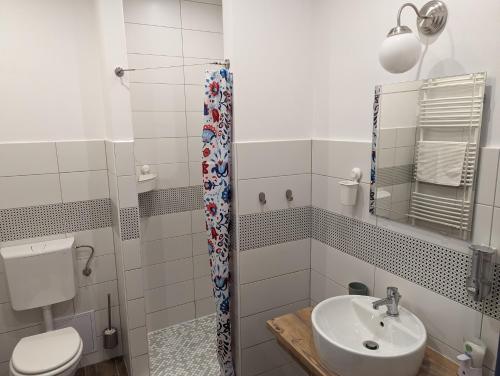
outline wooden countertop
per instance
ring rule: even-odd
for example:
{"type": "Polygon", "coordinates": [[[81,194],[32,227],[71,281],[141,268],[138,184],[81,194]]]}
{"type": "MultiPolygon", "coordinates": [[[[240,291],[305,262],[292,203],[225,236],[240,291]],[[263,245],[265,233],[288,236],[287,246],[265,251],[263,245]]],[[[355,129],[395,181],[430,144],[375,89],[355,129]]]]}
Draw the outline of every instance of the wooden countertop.
{"type": "MultiPolygon", "coordinates": [[[[313,339],[311,317],[312,308],[308,307],[291,314],[284,315],[267,321],[267,325],[270,330],[276,337],[279,344],[292,355],[303,368],[315,376],[339,376],[329,370],[322,364],[316,351],[313,339]]],[[[433,350],[427,347],[423,363],[417,376],[456,376],[458,367],[455,363],[433,350]]]]}

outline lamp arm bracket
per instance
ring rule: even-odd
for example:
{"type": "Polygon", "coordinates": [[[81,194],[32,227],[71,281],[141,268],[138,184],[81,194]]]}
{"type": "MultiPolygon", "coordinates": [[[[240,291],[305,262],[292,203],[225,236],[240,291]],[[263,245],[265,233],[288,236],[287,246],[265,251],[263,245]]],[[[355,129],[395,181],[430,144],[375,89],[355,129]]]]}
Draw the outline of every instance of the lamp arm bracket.
{"type": "Polygon", "coordinates": [[[418,8],[412,3],[404,3],[399,9],[397,17],[397,26],[401,26],[401,16],[402,12],[405,7],[411,7],[415,12],[418,18],[422,19],[426,19],[431,18],[431,17],[421,14],[418,8]]]}

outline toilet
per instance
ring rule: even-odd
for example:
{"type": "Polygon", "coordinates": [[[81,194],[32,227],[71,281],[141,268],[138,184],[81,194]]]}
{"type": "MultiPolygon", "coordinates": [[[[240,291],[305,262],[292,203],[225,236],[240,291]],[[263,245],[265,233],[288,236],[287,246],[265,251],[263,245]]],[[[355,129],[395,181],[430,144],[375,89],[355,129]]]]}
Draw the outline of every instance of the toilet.
{"type": "Polygon", "coordinates": [[[46,331],[43,333],[22,338],[14,348],[9,366],[10,376],[71,376],[75,374],[81,360],[83,348],[82,340],[78,332],[72,327],[54,330],[54,326],[51,305],[73,299],[76,293],[74,238],[61,239],[2,248],[0,252],[4,264],[9,294],[12,307],[15,311],[41,308],[46,331]]]}

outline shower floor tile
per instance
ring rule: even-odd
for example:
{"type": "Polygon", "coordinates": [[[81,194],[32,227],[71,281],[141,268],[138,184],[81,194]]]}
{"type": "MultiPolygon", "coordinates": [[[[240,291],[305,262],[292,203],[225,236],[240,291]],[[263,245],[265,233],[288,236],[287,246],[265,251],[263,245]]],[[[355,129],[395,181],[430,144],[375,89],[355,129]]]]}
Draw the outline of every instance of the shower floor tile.
{"type": "Polygon", "coordinates": [[[220,376],[220,371],[217,359],[216,336],[216,325],[215,314],[213,314],[190,321],[174,325],[148,334],[150,363],[150,371],[152,376],[220,376]]]}

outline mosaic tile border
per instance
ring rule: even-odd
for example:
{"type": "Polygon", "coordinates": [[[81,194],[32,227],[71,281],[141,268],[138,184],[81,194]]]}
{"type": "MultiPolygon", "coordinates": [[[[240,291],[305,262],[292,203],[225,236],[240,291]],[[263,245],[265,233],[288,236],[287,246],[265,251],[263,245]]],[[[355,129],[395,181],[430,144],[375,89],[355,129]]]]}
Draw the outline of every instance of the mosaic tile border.
{"type": "Polygon", "coordinates": [[[201,209],[203,208],[203,190],[201,185],[173,188],[152,191],[139,194],[139,209],[140,217],[147,217],[201,209]]]}
{"type": "Polygon", "coordinates": [[[306,207],[300,207],[260,213],[243,215],[239,217],[239,250],[244,251],[250,249],[259,248],[276,244],[308,238],[311,236],[311,206],[306,207]]]}
{"type": "Polygon", "coordinates": [[[405,279],[494,318],[500,319],[500,263],[495,266],[494,286],[492,296],[482,304],[474,301],[469,297],[465,288],[465,280],[467,276],[471,258],[469,255],[413,237],[347,217],[319,208],[312,208],[312,238],[339,250],[366,261],[375,266],[405,279]]]}
{"type": "Polygon", "coordinates": [[[3,209],[0,210],[0,241],[10,241],[51,235],[72,232],[82,231],[112,226],[111,205],[110,198],[102,199],[34,206],[3,209]]]}
{"type": "Polygon", "coordinates": [[[125,240],[136,239],[140,237],[139,220],[139,207],[129,207],[127,208],[120,208],[119,213],[120,230],[121,236],[121,240],[125,240]]]}
{"type": "Polygon", "coordinates": [[[377,174],[376,179],[376,187],[380,188],[381,187],[396,185],[401,184],[408,183],[412,182],[413,178],[414,170],[414,164],[406,164],[408,165],[403,165],[381,168],[376,171],[377,174]]]}
{"type": "Polygon", "coordinates": [[[468,295],[464,285],[471,259],[470,255],[426,241],[335,213],[324,209],[313,207],[301,207],[239,216],[239,249],[243,251],[310,237],[321,242],[416,284],[487,315],[500,320],[500,264],[495,265],[492,295],[483,303],[474,302],[468,295]]]}

